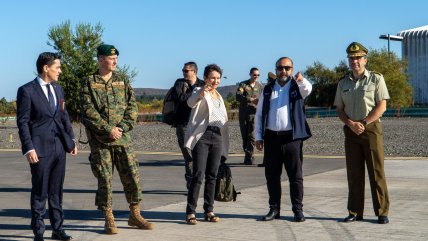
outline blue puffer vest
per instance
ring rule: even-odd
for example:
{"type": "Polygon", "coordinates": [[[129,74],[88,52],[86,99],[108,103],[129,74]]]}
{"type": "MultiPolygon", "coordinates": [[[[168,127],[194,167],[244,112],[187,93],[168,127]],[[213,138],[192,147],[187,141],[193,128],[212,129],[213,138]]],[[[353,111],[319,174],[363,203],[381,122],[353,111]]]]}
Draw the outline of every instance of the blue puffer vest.
{"type": "MultiPolygon", "coordinates": [[[[289,94],[289,106],[290,116],[292,128],[292,134],[293,140],[306,140],[312,136],[309,126],[306,120],[304,100],[300,93],[297,83],[293,78],[290,84],[291,84],[289,94]]],[[[262,127],[263,139],[264,139],[267,122],[270,105],[270,99],[274,86],[276,82],[272,81],[271,83],[267,84],[263,90],[263,98],[262,121],[262,127]]]]}

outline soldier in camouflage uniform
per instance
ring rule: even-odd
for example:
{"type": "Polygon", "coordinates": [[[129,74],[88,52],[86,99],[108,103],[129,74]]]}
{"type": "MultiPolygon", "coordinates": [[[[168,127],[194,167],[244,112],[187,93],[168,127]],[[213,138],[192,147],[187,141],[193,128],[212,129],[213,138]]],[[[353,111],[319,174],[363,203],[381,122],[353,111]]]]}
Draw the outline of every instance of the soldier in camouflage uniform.
{"type": "Polygon", "coordinates": [[[130,206],[131,213],[127,224],[143,229],[152,229],[153,225],[147,221],[141,216],[139,206],[142,194],[139,180],[138,161],[132,151],[130,132],[135,124],[138,112],[134,92],[128,80],[121,77],[114,71],[117,65],[119,52],[114,46],[103,44],[97,48],[99,70],[82,82],[81,100],[82,108],[82,121],[85,126],[91,151],[89,158],[93,174],[98,180],[98,189],[96,195],[95,204],[105,215],[105,233],[110,234],[118,233],[114,220],[112,208],[112,185],[113,165],[117,170],[124,188],[126,198],[130,206]]]}
{"type": "Polygon", "coordinates": [[[254,159],[253,154],[255,145],[255,141],[254,124],[255,118],[256,108],[263,86],[257,81],[260,75],[257,68],[253,67],[250,71],[250,79],[240,83],[236,95],[236,99],[240,102],[239,109],[239,121],[241,134],[243,142],[243,149],[245,153],[245,157],[244,162],[245,165],[254,165],[254,159]]]}

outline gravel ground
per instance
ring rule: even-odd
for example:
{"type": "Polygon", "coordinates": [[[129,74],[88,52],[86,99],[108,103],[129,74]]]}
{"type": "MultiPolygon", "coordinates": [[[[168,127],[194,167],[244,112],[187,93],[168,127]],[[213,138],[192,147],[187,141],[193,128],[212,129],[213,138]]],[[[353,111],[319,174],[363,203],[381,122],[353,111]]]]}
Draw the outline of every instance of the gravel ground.
{"type": "MultiPolygon", "coordinates": [[[[384,134],[384,141],[385,153],[387,156],[408,157],[428,157],[428,118],[383,118],[382,122],[384,134]]],[[[342,124],[338,118],[309,118],[308,122],[311,128],[313,136],[304,143],[304,154],[319,155],[344,155],[344,137],[342,129],[342,124]]],[[[179,151],[175,134],[175,129],[167,125],[159,123],[143,123],[137,125],[132,134],[134,142],[133,148],[138,151],[179,151]]],[[[0,123],[0,149],[16,148],[20,148],[18,133],[15,123],[0,123]]],[[[239,129],[239,125],[237,121],[230,122],[230,153],[242,153],[241,143],[242,143],[239,129]]],[[[75,123],[74,128],[77,138],[79,135],[79,125],[75,123]]],[[[80,145],[78,149],[89,149],[84,145],[80,145]]]]}

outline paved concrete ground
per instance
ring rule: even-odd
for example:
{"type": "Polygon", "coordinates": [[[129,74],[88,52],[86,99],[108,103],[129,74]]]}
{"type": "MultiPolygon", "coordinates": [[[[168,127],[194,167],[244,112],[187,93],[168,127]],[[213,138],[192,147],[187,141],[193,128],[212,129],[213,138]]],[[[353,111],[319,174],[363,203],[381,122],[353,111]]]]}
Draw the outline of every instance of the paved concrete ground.
{"type": "MultiPolygon", "coordinates": [[[[198,210],[199,223],[195,226],[186,225],[184,221],[186,201],[183,174],[183,164],[178,155],[167,154],[157,155],[149,153],[139,154],[144,197],[143,204],[143,215],[156,225],[156,229],[151,231],[133,229],[127,226],[127,206],[118,178],[115,179],[114,196],[115,214],[120,233],[112,236],[102,235],[103,220],[101,213],[94,208],[94,200],[96,184],[86,160],[87,153],[82,153],[77,158],[68,158],[64,195],[65,227],[75,240],[190,240],[370,240],[427,240],[428,234],[428,172],[428,158],[408,159],[401,158],[386,161],[386,173],[391,202],[390,224],[379,226],[372,210],[371,197],[367,181],[365,221],[350,224],[341,222],[346,215],[347,185],[343,157],[326,157],[306,156],[304,162],[305,186],[304,209],[307,221],[303,223],[293,223],[289,201],[288,183],[284,177],[283,190],[282,219],[269,222],[260,221],[260,217],[267,213],[267,192],[262,168],[239,165],[243,156],[231,156],[228,161],[231,166],[237,188],[243,193],[238,196],[237,202],[215,203],[215,212],[221,219],[220,223],[209,223],[202,221],[202,200],[200,199],[198,210]]],[[[18,152],[10,152],[0,151],[0,236],[0,240],[31,240],[32,234],[29,226],[30,216],[29,207],[30,177],[27,165],[18,152]]],[[[49,229],[44,236],[50,237],[49,229]]]]}

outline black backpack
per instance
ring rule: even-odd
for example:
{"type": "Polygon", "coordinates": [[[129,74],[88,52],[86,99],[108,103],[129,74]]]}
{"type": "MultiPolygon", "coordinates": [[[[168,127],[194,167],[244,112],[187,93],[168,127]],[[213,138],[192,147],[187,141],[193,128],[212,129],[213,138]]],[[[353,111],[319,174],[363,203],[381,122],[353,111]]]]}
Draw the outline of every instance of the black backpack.
{"type": "Polygon", "coordinates": [[[162,112],[162,122],[167,124],[170,125],[174,125],[175,121],[176,108],[176,103],[173,98],[172,93],[174,90],[175,92],[175,86],[174,86],[170,88],[164,98],[162,112]]]}
{"type": "Polygon", "coordinates": [[[231,170],[227,165],[226,163],[222,162],[219,167],[219,168],[216,181],[215,194],[214,199],[217,201],[226,202],[233,201],[231,200],[236,201],[236,196],[241,193],[236,191],[232,182],[232,177],[231,170]]]}

